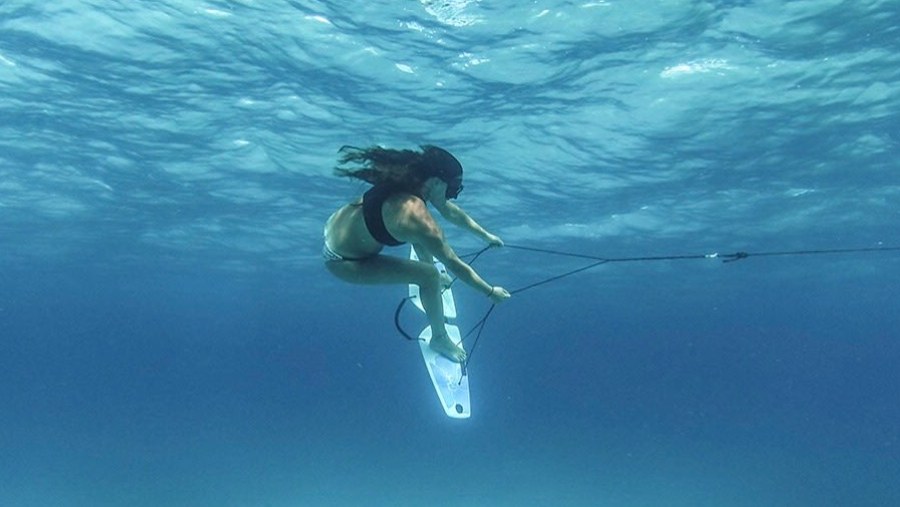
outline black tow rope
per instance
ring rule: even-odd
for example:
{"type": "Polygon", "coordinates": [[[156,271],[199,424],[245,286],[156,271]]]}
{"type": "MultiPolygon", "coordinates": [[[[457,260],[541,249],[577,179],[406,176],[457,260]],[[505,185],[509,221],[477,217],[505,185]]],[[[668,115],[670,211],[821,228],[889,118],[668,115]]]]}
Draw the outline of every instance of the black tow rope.
{"type": "MultiPolygon", "coordinates": [[[[482,333],[485,324],[495,305],[493,303],[489,309],[481,320],[461,338],[461,342],[464,342],[473,332],[478,331],[472,346],[467,354],[467,359],[462,365],[462,376],[466,376],[468,363],[482,333]]],[[[394,315],[394,324],[399,333],[407,340],[424,342],[424,338],[415,338],[406,332],[402,327],[400,323],[400,315],[407,301],[411,300],[413,296],[407,296],[401,300],[396,309],[394,315]]],[[[491,248],[491,246],[487,246],[475,253],[462,255],[461,258],[472,257],[468,262],[470,265],[481,255],[491,248]]],[[[458,279],[456,276],[442,291],[449,289],[458,279]]]]}
{"type": "Polygon", "coordinates": [[[411,341],[425,341],[421,338],[415,338],[409,335],[401,326],[399,320],[401,312],[406,302],[412,298],[411,296],[407,296],[401,300],[395,311],[394,317],[394,321],[396,329],[400,332],[402,336],[411,341]]]}
{"type": "MultiPolygon", "coordinates": [[[[707,259],[719,259],[724,263],[731,263],[751,257],[793,256],[835,254],[886,252],[900,251],[900,246],[835,249],[781,251],[771,251],[750,253],[741,251],[727,254],[713,253],[703,254],[605,258],[600,256],[514,245],[504,245],[504,248],[593,260],[590,264],[539,281],[510,291],[510,294],[516,294],[593,268],[600,265],[610,263],[667,261],[707,259]]],[[[462,366],[464,374],[487,321],[496,305],[492,304],[486,313],[462,338],[463,342],[477,330],[476,335],[466,359],[462,366]]],[[[400,302],[395,312],[394,321],[397,330],[407,339],[413,341],[425,341],[420,338],[412,338],[400,325],[400,314],[405,304],[411,297],[407,296],[400,302]]],[[[488,246],[475,253],[461,256],[461,258],[471,257],[470,265],[482,254],[492,247],[488,246]]],[[[454,278],[448,288],[458,279],[454,278]]]]}
{"type": "MultiPolygon", "coordinates": [[[[425,341],[421,338],[415,338],[409,335],[401,326],[399,321],[401,312],[407,301],[411,300],[413,296],[408,296],[403,298],[395,311],[394,318],[395,326],[402,336],[411,341],[425,341]]],[[[471,265],[477,258],[491,248],[491,246],[487,246],[475,253],[462,255],[459,257],[464,258],[472,257],[471,258],[468,263],[471,265]]],[[[459,277],[455,277],[442,291],[449,289],[456,281],[459,277]]],[[[468,336],[475,328],[465,335],[468,336]]]]}

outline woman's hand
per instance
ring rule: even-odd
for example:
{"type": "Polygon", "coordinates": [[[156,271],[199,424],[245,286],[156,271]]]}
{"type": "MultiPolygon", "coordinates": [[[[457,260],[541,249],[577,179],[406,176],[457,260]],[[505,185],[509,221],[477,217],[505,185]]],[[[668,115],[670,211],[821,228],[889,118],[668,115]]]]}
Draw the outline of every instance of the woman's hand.
{"type": "Polygon", "coordinates": [[[498,304],[503,302],[510,298],[511,294],[507,290],[502,287],[498,286],[493,286],[488,296],[494,304],[498,304]]]}
{"type": "Polygon", "coordinates": [[[489,233],[485,233],[485,239],[489,246],[496,247],[500,247],[504,246],[503,240],[499,236],[489,233]]]}

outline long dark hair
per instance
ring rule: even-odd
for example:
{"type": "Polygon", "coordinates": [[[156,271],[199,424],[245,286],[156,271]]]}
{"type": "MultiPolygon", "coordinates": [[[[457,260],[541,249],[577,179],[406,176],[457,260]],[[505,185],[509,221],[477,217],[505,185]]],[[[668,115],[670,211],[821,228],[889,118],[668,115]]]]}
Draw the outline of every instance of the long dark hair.
{"type": "Polygon", "coordinates": [[[350,146],[343,146],[339,151],[339,166],[334,169],[336,175],[362,180],[373,185],[387,184],[412,192],[418,192],[424,183],[430,176],[424,169],[424,156],[422,152],[405,149],[401,150],[384,148],[377,146],[362,148],[350,146]],[[341,167],[346,165],[351,167],[341,167]]]}
{"type": "Polygon", "coordinates": [[[438,147],[430,145],[422,145],[419,151],[405,149],[401,150],[384,148],[377,146],[366,148],[343,146],[340,150],[339,164],[334,170],[336,175],[362,180],[374,185],[386,184],[416,194],[420,191],[426,180],[431,177],[438,177],[446,181],[462,177],[462,166],[449,152],[438,147]],[[350,163],[351,167],[341,167],[350,163]]]}

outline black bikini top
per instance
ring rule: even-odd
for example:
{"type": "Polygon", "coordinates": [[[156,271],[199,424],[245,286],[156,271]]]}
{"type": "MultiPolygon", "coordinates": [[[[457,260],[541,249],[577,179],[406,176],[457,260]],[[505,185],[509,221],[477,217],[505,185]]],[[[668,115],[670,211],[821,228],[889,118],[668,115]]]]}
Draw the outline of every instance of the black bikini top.
{"type": "Polygon", "coordinates": [[[397,191],[396,189],[387,185],[376,185],[363,194],[363,215],[366,226],[372,237],[382,244],[388,246],[396,246],[405,244],[392,236],[387,230],[383,220],[382,209],[385,200],[397,191]]]}

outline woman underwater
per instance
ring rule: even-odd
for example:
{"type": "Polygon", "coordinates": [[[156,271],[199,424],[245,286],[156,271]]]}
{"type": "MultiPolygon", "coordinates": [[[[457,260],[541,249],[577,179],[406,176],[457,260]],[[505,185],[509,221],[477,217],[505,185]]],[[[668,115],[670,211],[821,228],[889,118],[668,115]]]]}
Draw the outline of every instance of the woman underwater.
{"type": "Polygon", "coordinates": [[[464,362],[467,354],[447,336],[440,292],[444,283],[432,262],[436,258],[462,281],[498,303],[510,298],[510,293],[502,287],[489,285],[466,263],[459,258],[448,243],[427,207],[429,203],[448,221],[482,238],[491,246],[503,246],[503,240],[483,228],[450,199],[455,199],[463,188],[463,168],[454,156],[439,147],[426,145],[420,151],[387,149],[379,147],[361,148],[341,147],[340,165],[355,163],[355,167],[335,169],[336,174],[365,181],[373,185],[361,198],[342,207],[332,214],[325,225],[323,254],[327,269],[341,280],[358,284],[416,284],[433,333],[430,348],[456,362],[464,362]],[[382,254],[383,246],[397,246],[406,243],[412,244],[420,261],[415,261],[382,254]]]}

